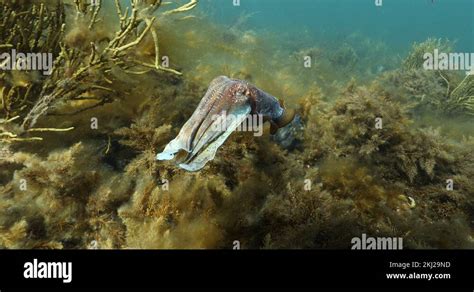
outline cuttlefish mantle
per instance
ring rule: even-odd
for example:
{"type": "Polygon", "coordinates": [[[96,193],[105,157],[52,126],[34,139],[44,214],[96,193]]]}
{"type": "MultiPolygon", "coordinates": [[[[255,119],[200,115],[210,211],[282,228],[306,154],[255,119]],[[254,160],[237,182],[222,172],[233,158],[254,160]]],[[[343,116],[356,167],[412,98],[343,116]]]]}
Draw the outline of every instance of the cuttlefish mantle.
{"type": "Polygon", "coordinates": [[[173,160],[176,156],[178,166],[188,171],[197,171],[203,168],[210,160],[214,159],[217,150],[225,141],[233,131],[237,129],[249,115],[259,115],[263,121],[270,121],[272,134],[279,128],[284,126],[293,120],[294,112],[284,108],[276,98],[245,81],[233,79],[223,76],[219,76],[212,81],[207,91],[189,120],[182,127],[177,137],[168,143],[162,152],[156,156],[156,160],[173,160]]]}

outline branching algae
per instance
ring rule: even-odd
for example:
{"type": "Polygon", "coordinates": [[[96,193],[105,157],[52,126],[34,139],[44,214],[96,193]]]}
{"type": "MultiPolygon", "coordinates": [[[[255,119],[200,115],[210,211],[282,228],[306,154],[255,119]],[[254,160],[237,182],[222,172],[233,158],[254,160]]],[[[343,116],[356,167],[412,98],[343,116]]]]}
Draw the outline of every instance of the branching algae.
{"type": "MultiPolygon", "coordinates": [[[[42,137],[29,137],[29,132],[60,131],[68,131],[74,128],[60,129],[48,128],[34,129],[38,119],[66,103],[84,104],[82,108],[77,108],[72,112],[60,112],[61,115],[71,115],[112,102],[116,93],[112,88],[112,72],[116,67],[133,74],[142,74],[152,70],[158,70],[180,75],[178,71],[160,65],[159,45],[154,26],[156,17],[152,14],[162,6],[162,1],[147,2],[138,0],[131,0],[129,8],[123,10],[119,0],[115,1],[116,11],[120,21],[118,32],[101,35],[96,32],[98,17],[103,2],[99,0],[95,6],[84,0],[74,1],[77,13],[71,28],[66,23],[63,1],[57,1],[55,8],[49,8],[42,4],[10,4],[8,0],[2,7],[1,14],[4,21],[1,33],[6,41],[0,48],[7,49],[14,47],[18,50],[37,53],[48,52],[54,56],[54,67],[48,75],[32,80],[36,76],[17,76],[14,71],[4,78],[7,82],[7,86],[2,88],[0,94],[4,115],[3,124],[20,123],[13,132],[2,127],[0,137],[5,142],[42,140],[42,137]],[[149,33],[153,36],[156,54],[154,63],[149,63],[129,58],[129,51],[139,45],[149,33]],[[87,45],[89,50],[75,48],[78,43],[87,45]],[[14,10],[26,9],[19,17],[14,10]],[[137,67],[146,69],[137,71],[137,67]]],[[[194,8],[198,1],[193,0],[188,3],[175,9],[164,11],[164,15],[188,11],[194,8]]]]}

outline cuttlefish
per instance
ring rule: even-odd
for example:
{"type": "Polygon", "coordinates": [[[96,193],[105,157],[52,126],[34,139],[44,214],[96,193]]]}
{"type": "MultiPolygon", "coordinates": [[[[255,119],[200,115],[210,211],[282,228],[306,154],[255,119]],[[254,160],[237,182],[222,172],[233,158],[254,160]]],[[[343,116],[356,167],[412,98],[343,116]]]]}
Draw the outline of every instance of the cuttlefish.
{"type": "Polygon", "coordinates": [[[262,121],[270,121],[270,130],[272,134],[292,121],[294,117],[294,111],[285,109],[283,104],[276,98],[246,81],[229,78],[225,76],[220,76],[211,81],[207,91],[189,120],[184,124],[176,138],[169,142],[161,153],[156,156],[156,160],[171,160],[176,157],[178,166],[188,171],[198,171],[214,158],[217,151],[233,131],[237,129],[249,115],[259,115],[262,121]]]}

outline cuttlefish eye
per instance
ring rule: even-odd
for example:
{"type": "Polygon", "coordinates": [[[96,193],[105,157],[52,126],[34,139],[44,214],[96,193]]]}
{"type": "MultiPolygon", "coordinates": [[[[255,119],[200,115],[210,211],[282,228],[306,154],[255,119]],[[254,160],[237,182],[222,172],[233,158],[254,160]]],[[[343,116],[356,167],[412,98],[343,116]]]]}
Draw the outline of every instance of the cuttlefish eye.
{"type": "Polygon", "coordinates": [[[177,137],[168,143],[163,151],[156,156],[156,160],[171,160],[175,158],[179,167],[189,171],[197,171],[204,167],[206,163],[214,158],[219,147],[223,144],[230,134],[240,126],[250,113],[260,115],[271,122],[273,126],[277,128],[287,124],[294,118],[294,112],[285,110],[275,97],[242,80],[231,79],[225,76],[219,76],[212,81],[205,95],[191,117],[182,127],[177,137]]]}

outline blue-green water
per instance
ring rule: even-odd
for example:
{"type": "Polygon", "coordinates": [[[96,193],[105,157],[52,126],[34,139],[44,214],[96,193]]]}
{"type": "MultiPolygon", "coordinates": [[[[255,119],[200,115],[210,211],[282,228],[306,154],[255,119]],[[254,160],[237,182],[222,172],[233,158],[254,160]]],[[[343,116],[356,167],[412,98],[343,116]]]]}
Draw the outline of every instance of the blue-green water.
{"type": "Polygon", "coordinates": [[[223,25],[231,25],[244,15],[250,15],[244,25],[249,29],[298,34],[307,31],[314,37],[314,41],[324,41],[331,37],[338,39],[344,38],[354,33],[359,33],[384,42],[397,50],[406,50],[414,42],[421,42],[429,38],[445,38],[456,42],[456,50],[469,52],[474,51],[474,1],[470,0],[383,0],[380,7],[376,6],[374,0],[240,0],[240,6],[233,6],[233,0],[202,0],[198,8],[223,25]]]}

